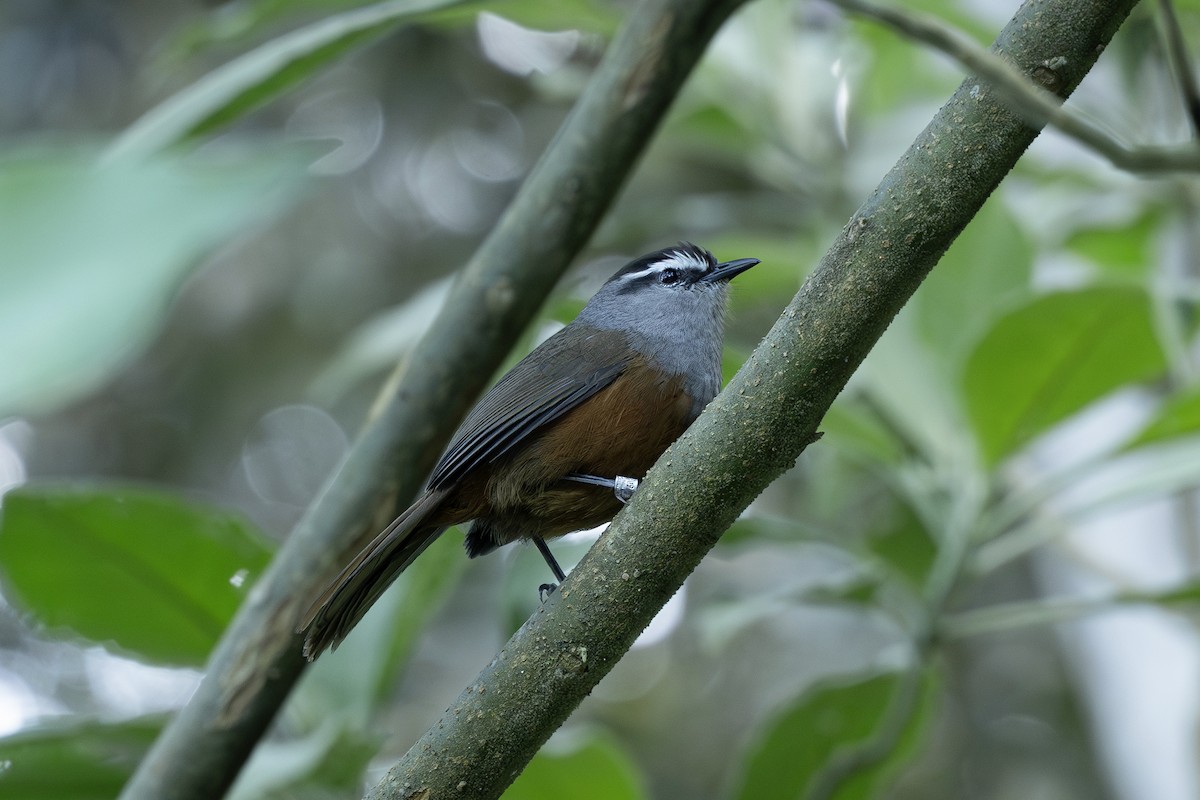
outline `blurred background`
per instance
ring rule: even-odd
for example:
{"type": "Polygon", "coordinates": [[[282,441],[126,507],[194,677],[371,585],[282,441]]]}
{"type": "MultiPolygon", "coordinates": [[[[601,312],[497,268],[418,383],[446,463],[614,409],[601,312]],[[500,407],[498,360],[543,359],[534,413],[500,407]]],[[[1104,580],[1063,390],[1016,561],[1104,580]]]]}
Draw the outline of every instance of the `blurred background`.
{"type": "MultiPolygon", "coordinates": [[[[381,386],[436,313],[448,286],[548,144],[631,4],[598,0],[429,3],[409,14],[350,0],[7,0],[0,8],[0,737],[0,798],[111,798],[172,712],[186,702],[225,623],[348,448],[381,386]],[[293,53],[286,70],[263,66],[281,52],[293,53]]],[[[1054,132],[1043,134],[886,334],[822,425],[826,436],[753,505],[506,796],[601,798],[1196,798],[1200,665],[1195,609],[1200,597],[1200,408],[1193,305],[1200,296],[1200,185],[1192,175],[1131,176],[1054,132]]],[[[726,362],[729,375],[760,339],[841,227],[963,78],[960,67],[923,46],[823,3],[753,0],[721,31],[608,216],[511,360],[573,316],[589,294],[628,258],[687,238],[728,258],[763,259],[735,285],[726,362]]],[[[311,668],[232,792],[236,798],[356,798],[436,719],[534,609],[545,569],[535,549],[518,546],[469,562],[454,530],[420,559],[342,647],[311,668]]],[[[1159,5],[1142,3],[1069,104],[1125,143],[1183,143],[1194,137],[1164,46],[1159,5]]],[[[1018,6],[1015,2],[931,0],[910,4],[988,44],[1018,6]]],[[[1189,45],[1200,48],[1200,1],[1176,3],[1189,45]]],[[[591,531],[555,547],[566,567],[595,540],[591,531]]]]}

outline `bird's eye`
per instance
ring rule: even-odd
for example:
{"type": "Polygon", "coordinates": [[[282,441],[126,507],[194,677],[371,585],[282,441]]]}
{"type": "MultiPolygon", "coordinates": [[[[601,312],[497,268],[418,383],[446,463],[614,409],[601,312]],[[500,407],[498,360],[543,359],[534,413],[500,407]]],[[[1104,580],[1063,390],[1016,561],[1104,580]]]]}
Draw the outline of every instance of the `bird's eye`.
{"type": "Polygon", "coordinates": [[[680,278],[680,274],[678,270],[671,268],[666,268],[660,274],[660,280],[663,285],[671,285],[677,283],[680,278]]]}

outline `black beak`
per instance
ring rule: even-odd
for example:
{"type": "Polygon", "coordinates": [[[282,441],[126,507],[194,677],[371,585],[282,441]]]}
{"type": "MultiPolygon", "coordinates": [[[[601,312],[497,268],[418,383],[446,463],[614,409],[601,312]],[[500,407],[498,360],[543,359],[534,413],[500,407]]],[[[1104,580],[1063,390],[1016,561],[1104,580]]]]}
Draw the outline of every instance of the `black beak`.
{"type": "Polygon", "coordinates": [[[711,282],[726,281],[731,279],[739,274],[760,263],[760,259],[750,258],[742,258],[718,264],[700,279],[701,282],[711,282]]]}

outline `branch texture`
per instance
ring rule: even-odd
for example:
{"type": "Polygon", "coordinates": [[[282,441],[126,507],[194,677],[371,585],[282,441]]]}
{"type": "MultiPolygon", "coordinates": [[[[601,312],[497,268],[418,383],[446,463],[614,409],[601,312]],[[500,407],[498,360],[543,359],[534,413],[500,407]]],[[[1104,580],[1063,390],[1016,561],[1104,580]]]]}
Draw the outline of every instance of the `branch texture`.
{"type": "MultiPolygon", "coordinates": [[[[975,78],[966,80],[848,223],[796,297],[732,382],[649,473],[635,496],[565,582],[369,795],[374,800],[398,798],[497,798],[551,734],[613,666],[738,515],[771,481],[788,469],[813,437],[821,417],[896,313],[1038,134],[995,91],[975,78]]],[[[1041,83],[1063,98],[1077,85],[1132,7],[1134,0],[1028,0],[992,47],[1026,76],[1037,72],[1041,83]]]]}
{"type": "Polygon", "coordinates": [[[234,619],[211,658],[199,690],[154,745],[121,795],[126,800],[210,800],[224,794],[304,669],[300,637],[293,632],[303,605],[331,576],[344,554],[379,529],[415,494],[456,425],[575,254],[590,236],[713,34],[742,0],[652,0],[634,11],[613,42],[590,84],[505,214],[463,272],[441,314],[413,352],[397,391],[376,405],[381,409],[363,431],[342,467],[303,518],[234,619]]]}

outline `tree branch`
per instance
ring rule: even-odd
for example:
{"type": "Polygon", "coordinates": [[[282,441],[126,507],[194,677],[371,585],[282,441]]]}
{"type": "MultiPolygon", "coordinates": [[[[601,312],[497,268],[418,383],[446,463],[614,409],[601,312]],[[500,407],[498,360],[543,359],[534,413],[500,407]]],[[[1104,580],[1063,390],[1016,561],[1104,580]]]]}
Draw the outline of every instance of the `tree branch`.
{"type": "MultiPolygon", "coordinates": [[[[635,496],[564,583],[368,796],[374,800],[420,797],[497,798],[547,738],[615,664],[737,516],[772,481],[790,467],[812,437],[821,417],[901,306],[1038,134],[995,90],[972,79],[965,82],[856,213],[787,309],[732,382],[651,470],[635,496]]],[[[1056,93],[1065,96],[1077,85],[1133,5],[1134,0],[1028,0],[993,45],[1023,74],[1052,68],[1056,93]]]]}
{"type": "Polygon", "coordinates": [[[416,492],[446,440],[569,262],[594,229],[715,31],[742,0],[653,0],[637,8],[620,31],[580,100],[504,215],[462,273],[437,320],[413,352],[401,383],[360,435],[342,467],[303,518],[248,597],[210,659],[205,676],[195,695],[158,740],[122,793],[124,800],[210,800],[224,793],[304,669],[300,637],[293,632],[302,607],[328,578],[354,544],[375,532],[416,492]]]}
{"type": "Polygon", "coordinates": [[[1160,0],[1159,5],[1162,30],[1168,58],[1179,85],[1180,95],[1188,117],[1192,125],[1194,134],[1200,137],[1200,91],[1179,21],[1171,0],[1160,0]]]}
{"type": "MultiPolygon", "coordinates": [[[[868,0],[826,0],[846,10],[871,18],[915,40],[925,43],[947,55],[1000,90],[1011,106],[1028,124],[1038,127],[1049,125],[1098,153],[1120,168],[1133,172],[1200,171],[1200,149],[1193,144],[1182,146],[1127,146],[1101,130],[1080,114],[1061,105],[1062,100],[1054,94],[1058,61],[1066,56],[1060,54],[1053,56],[1027,74],[1023,74],[1003,59],[985,49],[964,33],[929,15],[906,9],[879,5],[868,0]]],[[[1180,67],[1177,59],[1172,59],[1180,73],[1181,85],[1186,89],[1185,78],[1191,78],[1185,53],[1180,67]]],[[[1163,0],[1165,14],[1171,10],[1168,0],[1163,0]]]]}

